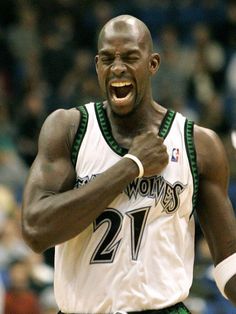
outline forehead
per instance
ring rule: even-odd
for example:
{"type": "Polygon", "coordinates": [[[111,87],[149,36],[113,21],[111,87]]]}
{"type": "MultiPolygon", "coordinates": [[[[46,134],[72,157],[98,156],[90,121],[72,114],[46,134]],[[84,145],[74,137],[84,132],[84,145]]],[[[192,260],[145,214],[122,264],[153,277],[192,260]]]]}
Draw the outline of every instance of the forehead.
{"type": "Polygon", "coordinates": [[[125,51],[131,49],[141,50],[146,48],[145,47],[144,33],[136,24],[136,26],[124,23],[120,23],[117,25],[109,25],[104,29],[99,41],[98,50],[101,51],[109,49],[107,50],[120,50],[125,51]]]}

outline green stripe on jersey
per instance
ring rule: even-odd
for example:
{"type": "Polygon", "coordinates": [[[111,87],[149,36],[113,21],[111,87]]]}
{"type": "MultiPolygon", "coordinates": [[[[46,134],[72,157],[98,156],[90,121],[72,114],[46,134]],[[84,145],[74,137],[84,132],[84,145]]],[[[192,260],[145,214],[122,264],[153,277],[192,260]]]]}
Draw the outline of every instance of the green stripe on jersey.
{"type": "Polygon", "coordinates": [[[170,130],[176,114],[176,112],[172,110],[168,110],[161,124],[158,134],[161,137],[165,139],[167,136],[170,130]]]}
{"type": "Polygon", "coordinates": [[[122,147],[117,143],[112,134],[111,129],[110,123],[107,116],[106,111],[103,107],[103,104],[101,103],[97,103],[95,106],[95,110],[97,118],[99,125],[100,128],[104,138],[113,151],[115,151],[118,155],[123,156],[126,154],[127,154],[128,150],[122,147]]]}
{"type": "Polygon", "coordinates": [[[193,210],[195,209],[199,185],[199,178],[197,164],[196,152],[194,142],[194,123],[191,121],[186,119],[185,126],[185,141],[186,149],[190,165],[192,175],[193,179],[193,185],[194,189],[192,198],[193,210]]]}
{"type": "Polygon", "coordinates": [[[85,106],[80,106],[75,109],[79,110],[81,115],[79,127],[78,127],[77,131],[72,148],[71,159],[74,166],[76,165],[76,162],[79,150],[83,139],[87,128],[88,120],[88,112],[85,106]]]}

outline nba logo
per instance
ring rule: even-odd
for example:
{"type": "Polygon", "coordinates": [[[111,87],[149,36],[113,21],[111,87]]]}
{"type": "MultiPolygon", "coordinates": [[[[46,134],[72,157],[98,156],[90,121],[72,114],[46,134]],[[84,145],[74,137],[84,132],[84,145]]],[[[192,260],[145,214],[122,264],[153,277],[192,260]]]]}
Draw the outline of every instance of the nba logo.
{"type": "Polygon", "coordinates": [[[179,156],[179,148],[173,148],[172,150],[171,161],[176,162],[178,162],[179,156]]]}

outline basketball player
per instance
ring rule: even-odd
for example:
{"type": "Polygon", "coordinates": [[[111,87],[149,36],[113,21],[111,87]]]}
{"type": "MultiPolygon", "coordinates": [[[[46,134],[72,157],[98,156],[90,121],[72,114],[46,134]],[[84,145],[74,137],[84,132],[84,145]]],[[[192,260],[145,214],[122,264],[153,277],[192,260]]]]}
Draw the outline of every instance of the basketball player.
{"type": "Polygon", "coordinates": [[[215,267],[215,277],[221,293],[236,305],[236,226],[234,213],[227,195],[229,170],[223,145],[215,133],[207,129],[195,125],[180,114],[165,108],[152,99],[151,78],[158,70],[160,58],[153,50],[150,32],[141,21],[131,16],[123,15],[110,20],[101,30],[98,41],[98,53],[95,59],[99,83],[106,100],[99,103],[90,103],[80,107],[67,110],[57,110],[48,117],[42,128],[39,140],[39,151],[31,170],[25,187],[23,207],[23,236],[34,251],[41,252],[55,245],[55,295],[61,313],[111,313],[120,312],[161,313],[190,313],[183,303],[187,297],[192,283],[194,255],[194,209],[197,214],[210,249],[215,267]]]}

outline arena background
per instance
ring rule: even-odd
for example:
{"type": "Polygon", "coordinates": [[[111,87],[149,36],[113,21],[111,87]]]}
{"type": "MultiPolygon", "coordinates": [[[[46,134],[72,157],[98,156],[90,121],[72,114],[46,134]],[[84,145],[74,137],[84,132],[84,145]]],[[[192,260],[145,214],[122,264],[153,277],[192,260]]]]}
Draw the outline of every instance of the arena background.
{"type": "MultiPolygon", "coordinates": [[[[154,98],[165,106],[181,112],[201,125],[211,128],[219,134],[223,141],[230,161],[231,178],[228,190],[235,209],[236,207],[236,35],[236,1],[210,0],[138,0],[120,1],[42,0],[0,0],[0,7],[0,314],[48,314],[57,312],[52,288],[53,272],[53,249],[49,250],[43,255],[34,254],[23,242],[20,230],[20,210],[22,198],[22,189],[30,166],[37,152],[37,140],[40,128],[46,116],[56,108],[67,108],[90,101],[101,100],[93,61],[96,50],[96,37],[100,28],[108,19],[119,14],[131,14],[145,21],[153,34],[155,50],[161,54],[161,64],[159,72],[153,80],[154,98]],[[4,311],[4,299],[12,297],[12,311],[4,311]],[[21,291],[15,298],[13,291],[21,291]]],[[[212,278],[212,264],[206,243],[197,224],[195,278],[190,296],[186,303],[194,314],[232,314],[236,312],[220,295],[212,278]]]]}

